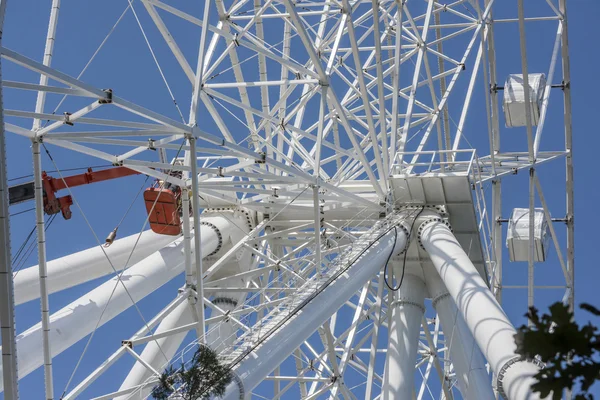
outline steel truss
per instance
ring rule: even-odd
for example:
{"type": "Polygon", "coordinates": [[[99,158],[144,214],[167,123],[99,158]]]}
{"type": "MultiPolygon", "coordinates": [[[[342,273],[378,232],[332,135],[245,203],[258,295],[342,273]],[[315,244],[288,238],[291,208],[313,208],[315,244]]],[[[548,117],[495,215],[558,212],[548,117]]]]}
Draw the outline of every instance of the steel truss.
{"type": "MultiPolygon", "coordinates": [[[[395,210],[412,210],[411,219],[425,204],[446,211],[443,217],[452,221],[464,206],[473,216],[474,225],[455,229],[456,240],[466,252],[465,238],[476,238],[476,250],[467,254],[498,300],[523,314],[540,290],[560,290],[564,302],[574,306],[574,235],[572,144],[568,35],[565,0],[539,0],[534,8],[525,8],[523,0],[512,6],[493,0],[460,0],[445,4],[435,1],[356,0],[298,2],[273,0],[208,1],[192,12],[159,0],[130,1],[127,8],[141,28],[159,34],[164,41],[151,41],[155,61],[173,57],[184,82],[191,85],[188,120],[178,121],[153,107],[126,100],[117,87],[101,89],[51,67],[60,2],[53,0],[45,54],[41,63],[1,44],[2,64],[14,64],[27,73],[2,78],[4,130],[29,139],[33,143],[36,178],[40,177],[41,148],[62,148],[183,187],[183,237],[142,247],[114,245],[100,252],[91,250],[46,262],[44,229],[38,229],[39,263],[15,281],[17,319],[20,303],[41,298],[43,323],[24,332],[31,337],[40,334],[39,362],[20,351],[23,367],[20,377],[45,364],[46,398],[57,398],[64,383],[53,381],[51,360],[68,346],[53,337],[52,329],[69,309],[53,310],[47,296],[108,274],[121,302],[114,316],[132,307],[167,281],[183,276],[181,290],[163,301],[166,306],[132,335],[126,332],[103,364],[89,368],[83,381],[67,383],[62,399],[147,397],[162,369],[174,360],[185,360],[203,342],[221,351],[221,361],[236,366],[252,356],[245,348],[247,343],[269,343],[267,333],[324,282],[347,255],[368,251],[379,241],[371,229],[395,210]],[[503,267],[503,227],[508,211],[502,201],[525,186],[512,176],[527,169],[530,217],[535,207],[543,207],[554,251],[544,268],[555,281],[536,285],[532,222],[526,280],[513,278],[503,267]],[[501,124],[502,81],[508,73],[522,73],[525,81],[532,72],[545,72],[547,80],[537,126],[533,126],[531,109],[527,106],[523,140],[507,140],[501,124]],[[531,71],[525,27],[537,24],[550,32],[546,71],[531,71]],[[554,172],[559,159],[564,159],[566,202],[551,209],[544,191],[544,168],[554,172]],[[135,367],[113,388],[98,387],[94,382],[127,356],[135,359],[135,367]],[[556,131],[543,132],[549,113],[563,106],[564,146],[554,147],[556,131]],[[519,51],[507,55],[496,45],[505,26],[519,32],[519,51]],[[178,24],[187,24],[198,32],[199,45],[190,56],[189,45],[177,38],[178,24]],[[12,106],[11,93],[37,92],[37,100],[28,110],[12,106]],[[127,279],[138,268],[156,268],[143,291],[127,279]],[[48,111],[45,97],[60,95],[71,101],[63,114],[48,111]],[[487,137],[466,118],[476,112],[485,103],[487,137]],[[465,179],[469,198],[453,199],[451,178],[465,179]],[[526,303],[519,309],[503,294],[508,290],[527,290],[526,303]],[[175,268],[162,275],[156,257],[166,251],[175,268]],[[107,258],[114,261],[92,276],[83,269],[107,258]],[[51,276],[63,267],[73,278],[58,284],[51,276]],[[25,280],[39,273],[34,291],[24,294],[25,280]],[[441,195],[432,201],[429,184],[438,187],[441,195]],[[23,77],[32,72],[42,78],[28,83],[23,77]],[[419,180],[423,197],[414,191],[414,179],[419,180]],[[196,331],[196,340],[185,342],[188,331],[196,331]],[[413,189],[397,191],[400,179],[413,189]],[[558,223],[566,224],[566,235],[559,231],[558,223]],[[142,26],[141,14],[153,22],[142,26]]],[[[390,333],[397,327],[397,294],[388,289],[384,271],[375,271],[304,336],[299,344],[248,387],[256,398],[301,398],[386,399],[386,373],[390,333]]],[[[454,341],[475,344],[466,327],[461,335],[443,330],[437,313],[455,303],[439,303],[429,290],[416,334],[413,396],[417,399],[467,397],[454,341]]],[[[408,233],[405,254],[389,257],[391,283],[432,263],[428,255],[408,233]]],[[[10,340],[3,338],[5,396],[17,388],[8,386],[16,368],[8,364],[10,340]]],[[[2,307],[14,304],[9,283],[0,290],[2,307]]],[[[36,202],[38,227],[44,227],[40,190],[36,202]]],[[[497,396],[496,378],[486,374],[488,389],[497,396]]],[[[100,287],[73,302],[87,301],[105,290],[100,287]]],[[[176,105],[168,73],[161,73],[176,105]]],[[[12,306],[0,313],[10,323],[12,306]]],[[[93,331],[78,327],[82,339],[93,331]]],[[[60,171],[60,158],[52,166],[60,171]]],[[[78,324],[73,318],[65,326],[78,324]]]]}

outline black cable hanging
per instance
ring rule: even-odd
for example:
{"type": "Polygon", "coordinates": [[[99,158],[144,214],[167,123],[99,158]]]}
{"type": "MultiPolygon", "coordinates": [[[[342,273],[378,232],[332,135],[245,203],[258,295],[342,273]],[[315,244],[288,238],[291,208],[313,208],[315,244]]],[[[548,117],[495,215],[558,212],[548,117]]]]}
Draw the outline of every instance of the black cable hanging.
{"type": "Polygon", "coordinates": [[[389,290],[396,292],[401,288],[405,274],[405,267],[407,255],[407,251],[410,244],[411,239],[414,226],[416,221],[424,210],[426,206],[423,206],[412,221],[411,225],[407,239],[405,248],[403,251],[403,258],[401,278],[397,287],[390,286],[387,275],[388,265],[394,252],[395,247],[397,242],[397,238],[398,234],[396,226],[394,226],[395,235],[394,240],[394,244],[392,250],[389,255],[384,267],[384,281],[389,290]]]}

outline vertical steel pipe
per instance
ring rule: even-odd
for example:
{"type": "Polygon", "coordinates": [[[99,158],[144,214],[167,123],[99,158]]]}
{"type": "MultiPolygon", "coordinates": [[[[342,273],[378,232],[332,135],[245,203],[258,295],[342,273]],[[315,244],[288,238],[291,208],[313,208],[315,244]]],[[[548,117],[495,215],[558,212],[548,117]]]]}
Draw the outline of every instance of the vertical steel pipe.
{"type": "MultiPolygon", "coordinates": [[[[43,191],[41,179],[41,159],[39,145],[39,141],[34,138],[32,149],[33,153],[35,197],[36,211],[36,224],[38,243],[39,273],[43,339],[45,390],[46,400],[54,399],[53,387],[52,360],[49,337],[49,321],[50,317],[48,293],[46,281],[47,277],[46,252],[45,245],[45,226],[43,202],[43,191]]],[[[50,15],[43,60],[43,65],[50,66],[52,58],[59,12],[60,8],[60,0],[53,0],[50,15]]],[[[35,111],[37,113],[43,113],[46,95],[45,91],[39,91],[37,97],[35,111]]],[[[36,131],[40,128],[41,120],[37,118],[34,119],[33,130],[36,131]]],[[[47,85],[48,81],[48,76],[43,74],[40,77],[40,85],[47,85]]]]}
{"type": "MultiPolygon", "coordinates": [[[[0,249],[0,333],[2,348],[2,362],[3,370],[1,384],[5,387],[4,400],[18,400],[17,358],[14,313],[14,296],[13,277],[10,245],[2,245],[0,249]]],[[[0,242],[5,243],[10,243],[9,206],[8,184],[6,166],[6,141],[4,125],[4,112],[2,92],[2,76],[0,67],[0,242]]],[[[0,45],[2,38],[2,33],[6,8],[6,0],[0,0],[0,45]]]]}
{"type": "Polygon", "coordinates": [[[203,344],[205,341],[205,335],[206,329],[205,325],[204,304],[204,286],[202,268],[202,264],[203,254],[210,254],[211,252],[204,253],[201,244],[202,238],[202,230],[200,226],[199,183],[198,178],[196,147],[196,137],[189,137],[190,153],[191,177],[192,208],[193,212],[194,244],[194,258],[196,269],[196,283],[197,301],[196,306],[199,322],[198,330],[201,335],[199,339],[203,344]]]}
{"type": "Polygon", "coordinates": [[[421,320],[424,314],[425,284],[421,278],[407,273],[398,292],[388,292],[395,295],[390,307],[391,316],[389,327],[389,334],[387,354],[381,396],[382,400],[408,399],[412,398],[414,387],[414,377],[421,324],[421,320]]]}
{"type": "Polygon", "coordinates": [[[38,257],[39,283],[41,306],[41,319],[42,347],[45,383],[45,392],[47,400],[53,399],[52,355],[50,337],[50,321],[49,296],[47,286],[47,276],[45,227],[44,206],[44,192],[42,184],[42,176],[40,146],[39,141],[34,140],[32,146],[34,170],[34,179],[36,222],[38,257]]]}

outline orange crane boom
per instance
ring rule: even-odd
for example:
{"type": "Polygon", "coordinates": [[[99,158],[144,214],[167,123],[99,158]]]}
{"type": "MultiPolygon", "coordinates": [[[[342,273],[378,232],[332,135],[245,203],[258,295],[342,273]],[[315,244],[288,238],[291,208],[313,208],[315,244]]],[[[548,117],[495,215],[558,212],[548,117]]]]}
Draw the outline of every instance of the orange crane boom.
{"type": "MultiPolygon", "coordinates": [[[[56,193],[65,189],[128,176],[141,173],[125,167],[115,167],[94,172],[90,167],[85,173],[59,178],[50,177],[46,172],[42,172],[42,181],[44,192],[44,213],[51,215],[61,212],[64,219],[69,220],[72,214],[70,208],[73,203],[72,197],[68,195],[57,198],[56,193]]],[[[149,218],[148,220],[151,228],[156,233],[175,236],[181,234],[181,188],[165,182],[157,180],[153,186],[146,189],[144,193],[144,199],[149,218]]],[[[34,181],[9,187],[9,204],[17,204],[34,198],[34,181]]]]}
{"type": "MultiPolygon", "coordinates": [[[[59,178],[50,177],[45,171],[41,173],[44,192],[44,210],[46,214],[51,215],[61,212],[65,219],[71,219],[71,213],[70,207],[73,203],[71,195],[59,197],[55,196],[57,192],[64,189],[114,179],[131,175],[136,175],[141,173],[125,167],[118,167],[98,171],[94,171],[89,167],[86,173],[59,178]]],[[[9,203],[12,205],[34,198],[34,181],[18,185],[9,188],[9,203]]]]}

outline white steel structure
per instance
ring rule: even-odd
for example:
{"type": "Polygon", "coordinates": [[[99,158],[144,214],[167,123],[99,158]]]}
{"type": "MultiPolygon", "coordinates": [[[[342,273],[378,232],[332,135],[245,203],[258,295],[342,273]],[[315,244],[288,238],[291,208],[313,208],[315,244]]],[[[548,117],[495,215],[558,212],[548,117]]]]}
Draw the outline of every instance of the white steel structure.
{"type": "MultiPolygon", "coordinates": [[[[3,399],[19,399],[19,382],[26,382],[49,399],[147,399],[165,366],[187,360],[198,346],[211,346],[235,374],[224,399],[537,399],[529,389],[540,362],[518,358],[512,336],[528,306],[558,299],[573,305],[574,237],[569,58],[566,0],[459,0],[446,3],[432,0],[209,0],[202,2],[135,0],[100,5],[118,13],[102,30],[108,35],[76,65],[104,63],[89,80],[65,69],[78,55],[60,51],[61,28],[73,35],[83,34],[83,24],[70,29],[59,0],[52,0],[44,54],[21,50],[17,31],[1,28],[0,198],[0,299],[3,399]],[[161,235],[148,230],[148,219],[108,246],[100,242],[81,199],[84,190],[108,199],[102,215],[121,214],[127,207],[144,208],[141,199],[116,197],[91,186],[68,192],[73,198],[72,237],[91,229],[95,238],[87,250],[75,251],[64,241],[58,258],[46,260],[52,231],[46,232],[44,169],[61,181],[71,156],[86,167],[99,162],[130,169],[159,180],[161,192],[168,186],[181,188],[181,235],[161,235]],[[8,174],[13,176],[10,146],[27,146],[23,139],[6,143],[12,133],[27,139],[32,150],[38,265],[11,271],[8,174]],[[504,248],[511,209],[521,207],[529,234],[510,235],[511,267],[504,248]],[[40,323],[14,331],[26,302],[41,301],[40,323]],[[119,86],[144,93],[157,68],[166,95],[128,97],[119,86]],[[105,326],[121,335],[116,342],[95,346],[105,326]],[[100,355],[100,363],[81,362],[89,351],[100,355]],[[123,79],[112,64],[127,60],[123,79]],[[161,309],[149,316],[145,297],[161,309]],[[151,57],[136,62],[138,50],[149,50],[151,57]],[[27,376],[43,366],[44,380],[27,376]],[[127,311],[137,330],[118,317],[127,311]],[[125,39],[136,34],[135,48],[125,39]],[[122,30],[118,42],[107,41],[122,30]],[[165,292],[175,281],[179,290],[165,292]],[[129,83],[138,74],[139,85],[129,83]]],[[[0,0],[0,22],[28,20],[0,0]]]]}

